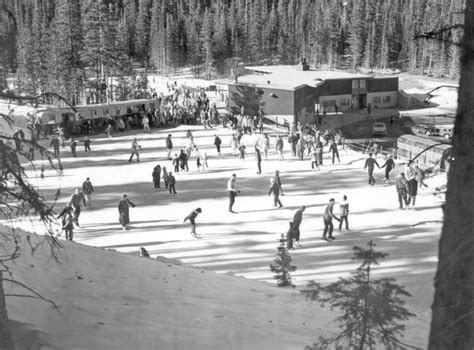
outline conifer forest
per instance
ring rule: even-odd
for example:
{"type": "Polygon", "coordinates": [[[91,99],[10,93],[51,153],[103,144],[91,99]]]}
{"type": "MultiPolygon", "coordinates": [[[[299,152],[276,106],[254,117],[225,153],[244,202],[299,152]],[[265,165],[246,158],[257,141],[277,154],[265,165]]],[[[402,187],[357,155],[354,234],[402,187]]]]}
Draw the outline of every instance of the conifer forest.
{"type": "Polygon", "coordinates": [[[183,67],[191,67],[197,76],[208,77],[229,76],[231,70],[247,65],[282,64],[295,64],[305,58],[312,67],[330,69],[393,69],[439,77],[458,78],[461,30],[457,25],[463,22],[464,0],[184,0],[0,0],[0,84],[4,85],[6,74],[16,74],[19,93],[35,94],[47,91],[59,93],[75,102],[84,88],[98,88],[108,76],[119,79],[123,97],[127,97],[126,84],[139,66],[145,71],[168,75],[183,67]],[[436,39],[424,38],[434,34],[436,39]]]}

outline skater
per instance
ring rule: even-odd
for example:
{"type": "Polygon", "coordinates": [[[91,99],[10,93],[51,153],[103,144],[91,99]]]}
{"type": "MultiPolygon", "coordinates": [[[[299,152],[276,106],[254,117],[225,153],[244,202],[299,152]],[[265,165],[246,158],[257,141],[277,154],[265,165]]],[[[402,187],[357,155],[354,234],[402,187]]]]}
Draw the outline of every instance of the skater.
{"type": "Polygon", "coordinates": [[[91,150],[90,146],[91,142],[88,136],[89,135],[86,135],[83,140],[85,152],[90,151],[91,151],[91,150]]]}
{"type": "Polygon", "coordinates": [[[139,250],[138,254],[140,257],[149,258],[150,258],[150,256],[148,252],[144,247],[140,247],[139,250]]]}
{"type": "Polygon", "coordinates": [[[261,143],[262,143],[262,148],[264,153],[265,159],[266,161],[268,157],[268,151],[270,147],[270,140],[267,133],[265,133],[261,143]]]}
{"type": "Polygon", "coordinates": [[[179,167],[180,159],[177,154],[175,154],[172,160],[172,165],[174,168],[174,172],[177,173],[179,172],[179,167]]]}
{"type": "Polygon", "coordinates": [[[375,165],[377,165],[378,168],[380,168],[379,164],[377,162],[373,157],[372,159],[372,153],[369,153],[369,158],[367,158],[365,162],[364,169],[368,168],[368,183],[373,186],[376,182],[374,176],[373,178],[373,173],[375,165]]]}
{"type": "Polygon", "coordinates": [[[130,206],[135,207],[135,204],[131,202],[128,198],[126,194],[124,194],[118,205],[119,217],[119,221],[122,226],[122,229],[125,230],[128,228],[128,224],[130,223],[129,212],[129,208],[130,206]]]}
{"type": "Polygon", "coordinates": [[[197,171],[199,171],[204,170],[204,167],[201,162],[201,156],[196,146],[194,150],[195,151],[196,161],[197,171]]]}
{"type": "Polygon", "coordinates": [[[289,223],[289,228],[286,235],[287,247],[287,249],[293,249],[294,247],[294,234],[293,225],[291,221],[289,223]]]}
{"type": "Polygon", "coordinates": [[[222,143],[221,139],[216,135],[215,136],[214,145],[215,145],[218,155],[221,155],[221,152],[220,148],[222,143]]]}
{"type": "Polygon", "coordinates": [[[282,138],[281,135],[278,135],[275,147],[276,150],[279,158],[279,160],[284,160],[283,153],[283,151],[284,143],[282,138]]]}
{"type": "Polygon", "coordinates": [[[162,171],[163,171],[162,179],[163,179],[166,191],[167,189],[168,191],[168,172],[166,168],[167,167],[163,167],[162,171]]]}
{"type": "Polygon", "coordinates": [[[316,148],[312,150],[309,157],[311,160],[311,168],[314,172],[316,167],[318,171],[320,170],[319,163],[319,155],[317,150],[316,148]]]}
{"type": "Polygon", "coordinates": [[[288,141],[291,145],[292,155],[294,157],[296,157],[296,145],[298,141],[298,137],[293,133],[289,136],[288,141]]]}
{"type": "Polygon", "coordinates": [[[385,178],[384,182],[388,182],[389,180],[389,175],[391,171],[395,168],[395,164],[393,160],[391,155],[389,155],[385,163],[383,164],[381,168],[384,168],[385,166],[385,178]]]}
{"type": "Polygon", "coordinates": [[[88,178],[87,176],[86,181],[83,182],[82,187],[83,193],[86,199],[86,206],[89,208],[93,207],[92,206],[91,196],[93,192],[94,194],[94,189],[89,177],[88,178]]]}
{"type": "Polygon", "coordinates": [[[275,172],[274,179],[278,186],[279,186],[280,190],[280,195],[283,196],[284,196],[283,189],[282,191],[282,186],[280,177],[280,173],[279,170],[276,170],[275,172]]]}
{"type": "Polygon", "coordinates": [[[50,146],[53,147],[55,157],[58,158],[59,158],[59,148],[60,144],[59,139],[57,135],[54,135],[51,140],[50,146]]]}
{"type": "Polygon", "coordinates": [[[160,187],[161,171],[161,167],[160,165],[156,165],[153,170],[152,175],[155,191],[156,191],[161,188],[160,187]]]}
{"type": "Polygon", "coordinates": [[[257,174],[261,174],[261,161],[262,163],[261,153],[257,146],[255,146],[255,156],[257,164],[257,174]]]}
{"type": "Polygon", "coordinates": [[[141,147],[138,143],[136,138],[134,138],[133,142],[132,140],[131,151],[131,155],[128,161],[131,162],[134,156],[135,154],[138,162],[139,162],[139,151],[141,148],[141,147]]]}
{"type": "Polygon", "coordinates": [[[293,246],[298,247],[300,246],[299,239],[300,241],[300,224],[301,226],[303,212],[304,212],[306,207],[302,206],[296,211],[294,215],[293,220],[290,224],[293,232],[293,237],[294,241],[292,244],[293,246]]]}
{"type": "Polygon", "coordinates": [[[74,217],[74,221],[77,226],[80,227],[79,222],[78,220],[81,212],[81,203],[82,201],[85,206],[86,204],[86,200],[83,193],[78,191],[80,190],[79,189],[75,189],[75,191],[72,195],[69,201],[69,203],[71,206],[73,210],[74,217]]]}
{"type": "Polygon", "coordinates": [[[426,187],[428,187],[423,181],[425,177],[425,172],[417,165],[414,166],[414,171],[415,177],[418,183],[420,188],[423,186],[426,187]]]}
{"type": "Polygon", "coordinates": [[[202,159],[202,161],[203,169],[208,168],[209,168],[207,160],[208,159],[207,156],[207,152],[204,152],[202,159]]]}
{"type": "Polygon", "coordinates": [[[232,175],[227,184],[227,189],[229,197],[229,204],[228,211],[232,213],[236,213],[233,210],[233,206],[235,202],[235,198],[239,192],[241,191],[237,190],[236,183],[236,174],[232,174],[232,175]]]}
{"type": "Polygon", "coordinates": [[[241,144],[240,143],[238,150],[239,148],[239,154],[240,154],[239,158],[242,160],[245,160],[245,145],[241,144]]]}
{"type": "Polygon", "coordinates": [[[323,144],[319,138],[318,138],[316,142],[315,149],[317,157],[318,166],[318,170],[319,170],[319,166],[323,164],[323,144]]]}
{"type": "Polygon", "coordinates": [[[191,235],[196,236],[196,225],[195,220],[198,215],[203,212],[202,211],[201,208],[196,208],[198,209],[192,210],[190,214],[185,217],[183,223],[186,223],[187,220],[189,220],[191,224],[191,235]]]}
{"type": "Polygon", "coordinates": [[[335,220],[340,221],[340,219],[336,217],[333,213],[333,207],[335,203],[335,199],[331,198],[324,212],[323,217],[324,227],[322,239],[327,241],[329,240],[333,240],[336,238],[332,236],[333,230],[333,226],[332,219],[334,218],[335,220]]]}
{"type": "Polygon", "coordinates": [[[68,240],[72,241],[73,239],[74,222],[73,209],[69,203],[65,205],[65,206],[58,216],[57,219],[62,218],[61,222],[62,226],[62,230],[66,231],[65,232],[65,239],[68,240]]]}
{"type": "Polygon", "coordinates": [[[279,201],[280,189],[274,178],[270,178],[270,187],[268,195],[269,197],[273,192],[274,200],[274,206],[279,208],[283,207],[283,206],[280,200],[279,201]]]}
{"type": "Polygon", "coordinates": [[[77,157],[76,149],[77,145],[77,144],[73,138],[71,137],[70,145],[71,151],[73,157],[77,157]]]}
{"type": "Polygon", "coordinates": [[[336,157],[338,161],[339,164],[340,162],[340,160],[337,145],[335,140],[333,139],[330,146],[330,149],[329,149],[332,153],[332,163],[333,165],[336,157]]]}
{"type": "Polygon", "coordinates": [[[172,135],[170,134],[169,133],[166,139],[167,158],[169,160],[171,160],[171,153],[173,148],[173,144],[171,139],[172,135]]]}
{"type": "Polygon", "coordinates": [[[341,232],[343,224],[344,220],[345,222],[345,229],[348,230],[349,230],[348,220],[349,208],[349,203],[346,195],[343,196],[343,200],[340,204],[340,217],[339,228],[339,232],[341,232]]]}
{"type": "Polygon", "coordinates": [[[233,155],[236,156],[239,154],[238,147],[239,146],[238,143],[237,137],[234,133],[234,135],[232,135],[230,145],[232,147],[233,155]]]}
{"type": "Polygon", "coordinates": [[[189,171],[188,164],[188,157],[187,153],[183,150],[181,150],[181,152],[179,156],[180,167],[181,171],[189,171]]]}
{"type": "Polygon", "coordinates": [[[398,196],[399,205],[399,209],[404,209],[403,202],[407,208],[408,207],[407,192],[407,181],[404,173],[400,173],[400,174],[396,181],[396,188],[398,196]]]}
{"type": "Polygon", "coordinates": [[[406,182],[406,187],[408,195],[407,205],[407,209],[415,209],[415,205],[418,187],[418,182],[415,176],[413,176],[406,182]]]}
{"type": "Polygon", "coordinates": [[[168,175],[168,185],[169,193],[172,194],[177,194],[176,190],[175,189],[176,180],[171,171],[170,171],[168,175]]]}

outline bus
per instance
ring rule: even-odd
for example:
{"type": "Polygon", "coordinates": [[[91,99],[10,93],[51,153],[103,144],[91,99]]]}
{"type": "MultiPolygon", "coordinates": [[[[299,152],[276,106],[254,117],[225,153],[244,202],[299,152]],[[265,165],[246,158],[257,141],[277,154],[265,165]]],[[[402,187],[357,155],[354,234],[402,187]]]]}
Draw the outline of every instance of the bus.
{"type": "Polygon", "coordinates": [[[427,167],[432,167],[439,165],[441,170],[446,170],[447,164],[451,157],[452,150],[452,146],[445,141],[443,142],[424,137],[406,134],[401,136],[397,139],[397,157],[418,163],[427,167]]]}

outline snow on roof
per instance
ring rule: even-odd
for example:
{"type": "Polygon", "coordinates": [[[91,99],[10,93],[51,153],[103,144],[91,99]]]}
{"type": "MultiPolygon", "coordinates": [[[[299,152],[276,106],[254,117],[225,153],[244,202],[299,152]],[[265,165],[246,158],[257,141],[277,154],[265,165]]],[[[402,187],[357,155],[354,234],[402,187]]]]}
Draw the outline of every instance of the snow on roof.
{"type": "MultiPolygon", "coordinates": [[[[365,75],[347,72],[348,71],[333,71],[311,70],[305,71],[301,70],[300,66],[283,65],[279,66],[248,66],[244,68],[246,69],[260,74],[243,75],[238,77],[238,83],[247,84],[257,86],[262,86],[286,89],[294,89],[302,85],[316,86],[320,84],[325,80],[336,79],[369,78],[373,78],[373,75],[365,75]]],[[[235,82],[228,81],[230,84],[234,84],[235,82]]]]}
{"type": "Polygon", "coordinates": [[[430,108],[422,108],[418,109],[408,110],[398,111],[401,116],[454,116],[456,115],[456,109],[454,108],[447,108],[434,107],[430,108]]]}

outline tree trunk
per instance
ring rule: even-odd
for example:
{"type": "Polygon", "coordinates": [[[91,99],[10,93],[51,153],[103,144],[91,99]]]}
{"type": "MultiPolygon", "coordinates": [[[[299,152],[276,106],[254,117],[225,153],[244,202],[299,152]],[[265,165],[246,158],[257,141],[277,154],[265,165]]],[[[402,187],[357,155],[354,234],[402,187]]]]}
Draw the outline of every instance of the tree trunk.
{"type": "Polygon", "coordinates": [[[474,294],[474,217],[473,212],[474,190],[474,1],[466,1],[464,37],[462,41],[461,74],[459,92],[459,103],[455,125],[453,141],[453,158],[448,177],[444,223],[439,244],[439,259],[438,268],[435,279],[435,294],[432,306],[432,316],[429,349],[474,349],[474,316],[473,312],[474,294]]]}
{"type": "Polygon", "coordinates": [[[0,350],[10,350],[15,348],[10,331],[8,325],[8,317],[5,299],[3,285],[2,271],[0,271],[0,350]]]}

